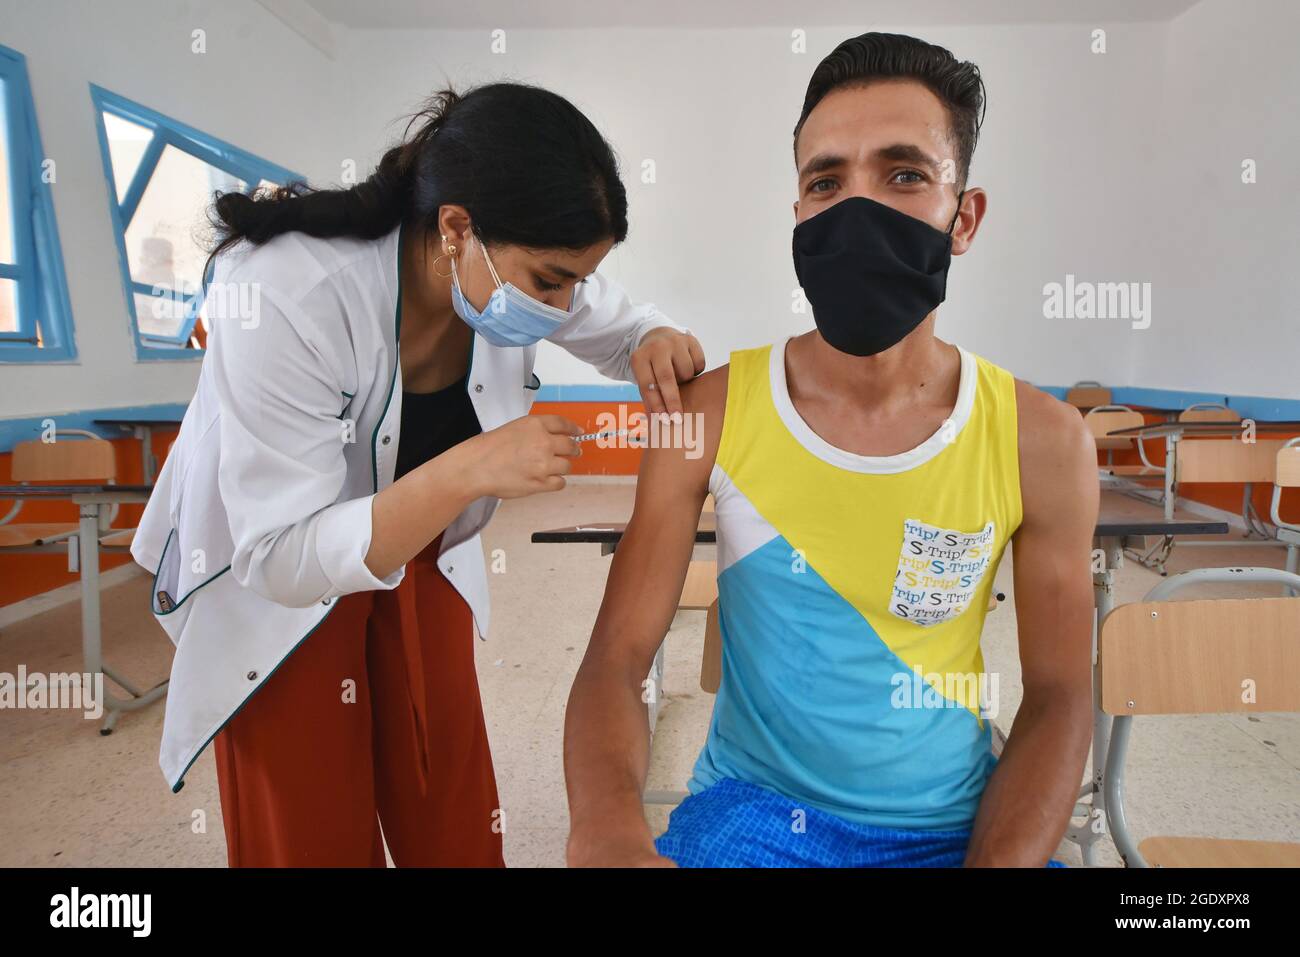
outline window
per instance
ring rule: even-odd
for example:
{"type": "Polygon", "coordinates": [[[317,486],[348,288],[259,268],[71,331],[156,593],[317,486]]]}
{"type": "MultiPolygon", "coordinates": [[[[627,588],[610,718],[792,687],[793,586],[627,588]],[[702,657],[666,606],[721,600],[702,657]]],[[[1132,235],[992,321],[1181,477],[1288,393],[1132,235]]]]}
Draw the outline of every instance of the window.
{"type": "Polygon", "coordinates": [[[92,84],[92,92],[130,318],[139,358],[187,358],[197,356],[206,341],[206,328],[196,327],[211,229],[207,213],[215,192],[254,192],[302,177],[92,84]]]}
{"type": "Polygon", "coordinates": [[[44,156],[23,55],[0,45],[0,362],[65,361],[75,358],[70,306],[49,185],[56,179],[55,167],[44,156]]]}

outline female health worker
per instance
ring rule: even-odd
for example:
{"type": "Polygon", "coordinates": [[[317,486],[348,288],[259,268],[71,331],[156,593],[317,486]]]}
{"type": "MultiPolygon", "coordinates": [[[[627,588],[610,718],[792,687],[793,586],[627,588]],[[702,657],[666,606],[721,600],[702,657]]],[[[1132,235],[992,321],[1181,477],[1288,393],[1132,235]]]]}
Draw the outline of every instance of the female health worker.
{"type": "Polygon", "coordinates": [[[561,489],[578,448],[579,426],[556,415],[528,416],[538,382],[532,371],[537,341],[553,341],[609,376],[639,384],[648,412],[681,410],[676,385],[704,370],[703,352],[694,336],[594,271],[627,230],[627,199],[610,146],[585,116],[564,98],[534,86],[496,82],[464,93],[437,93],[367,180],[350,189],[310,190],[299,184],[256,196],[220,195],[213,209],[220,234],[203,308],[211,333],[196,392],[138,527],[132,556],[153,573],[152,610],[176,645],[159,764],[175,792],[205,746],[212,740],[230,865],[384,866],[384,841],[397,865],[502,866],[502,819],[474,667],[472,630],[488,635],[488,585],[479,535],[502,499],[561,489]]]}

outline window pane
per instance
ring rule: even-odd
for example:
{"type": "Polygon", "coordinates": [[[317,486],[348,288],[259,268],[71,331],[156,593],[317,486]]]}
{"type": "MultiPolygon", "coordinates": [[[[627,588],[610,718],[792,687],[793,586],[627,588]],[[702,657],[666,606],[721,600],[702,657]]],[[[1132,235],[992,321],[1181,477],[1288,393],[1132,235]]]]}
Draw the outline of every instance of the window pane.
{"type": "Polygon", "coordinates": [[[108,143],[118,202],[124,199],[140,161],[152,138],[152,132],[144,127],[105,111],[103,117],[108,143]]]}
{"type": "Polygon", "coordinates": [[[14,231],[12,201],[12,185],[10,177],[11,149],[9,138],[9,118],[7,109],[9,89],[5,80],[0,77],[0,262],[15,263],[13,235],[14,231]]]}
{"type": "Polygon", "coordinates": [[[131,275],[134,280],[152,286],[157,285],[193,294],[199,291],[211,233],[208,214],[214,191],[245,190],[245,183],[168,144],[164,150],[126,233],[126,245],[131,275]]]}
{"type": "Polygon", "coordinates": [[[17,282],[7,279],[0,279],[0,332],[17,332],[19,328],[17,306],[17,282]]]}
{"type": "MultiPolygon", "coordinates": [[[[134,297],[137,314],[137,324],[141,336],[163,336],[172,337],[178,334],[185,321],[185,303],[183,297],[174,297],[165,293],[157,296],[136,293],[134,297]]],[[[168,347],[167,343],[149,342],[151,347],[168,347]]]]}

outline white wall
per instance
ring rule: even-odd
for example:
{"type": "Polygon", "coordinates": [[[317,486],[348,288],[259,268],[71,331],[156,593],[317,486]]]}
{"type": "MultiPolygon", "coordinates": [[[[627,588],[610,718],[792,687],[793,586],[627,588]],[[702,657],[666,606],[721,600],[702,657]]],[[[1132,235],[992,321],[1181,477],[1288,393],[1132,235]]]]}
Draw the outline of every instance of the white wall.
{"type": "Polygon", "coordinates": [[[252,0],[132,0],[128,3],[63,0],[0,0],[0,43],[25,55],[45,153],[57,163],[53,197],[73,313],[78,359],[70,364],[0,365],[0,416],[20,416],[189,400],[197,380],[198,361],[136,361],[90,93],[92,82],[307,176],[328,176],[334,168],[321,162],[342,115],[335,92],[340,79],[335,64],[252,0]],[[206,30],[206,53],[191,53],[191,32],[206,30]]]}
{"type": "MultiPolygon", "coordinates": [[[[353,31],[346,36],[342,61],[383,82],[358,84],[353,149],[375,162],[387,118],[405,112],[448,76],[463,84],[505,77],[543,84],[569,97],[592,118],[619,151],[631,200],[631,236],[603,266],[639,298],[649,299],[699,334],[712,367],[731,351],[811,327],[811,315],[792,315],[791,204],[797,195],[790,141],[809,76],[822,56],[861,27],[810,30],[806,54],[792,54],[788,29],[507,31],[506,55],[491,53],[489,32],[353,31]],[[656,161],[657,183],[640,182],[641,162],[656,161]]],[[[1154,279],[1157,248],[1143,232],[1158,198],[1136,170],[1157,165],[1151,119],[1159,114],[1165,25],[1127,24],[1110,27],[1108,54],[1090,54],[1090,27],[893,28],[935,41],[982,65],[991,102],[971,181],[991,193],[990,212],[974,250],[953,264],[948,302],[940,312],[940,332],[1036,381],[1053,383],[1090,377],[1129,382],[1131,358],[1129,324],[1051,322],[1042,318],[1042,285],[1070,273],[1095,279],[1154,279]]],[[[597,374],[551,346],[538,353],[543,382],[599,382],[597,374]]]]}
{"type": "Polygon", "coordinates": [[[1300,62],[1295,41],[1300,32],[1300,5],[1291,0],[1251,0],[1245,3],[1203,2],[1176,19],[1169,28],[1167,85],[1180,108],[1170,112],[1163,166],[1141,173],[1150,191],[1162,193],[1161,221],[1151,235],[1164,249],[1160,312],[1150,331],[1135,338],[1137,362],[1150,385],[1173,388],[1213,383],[1220,392],[1300,399],[1300,309],[1297,305],[1297,279],[1300,275],[1300,62]],[[1241,182],[1241,163],[1248,158],[1258,163],[1258,182],[1249,186],[1241,182]]]}
{"type": "MultiPolygon", "coordinates": [[[[507,54],[491,53],[489,31],[335,30],[339,56],[333,62],[249,0],[221,4],[1,2],[0,41],[27,54],[47,152],[60,159],[56,204],[76,317],[81,366],[2,367],[5,415],[188,399],[197,370],[193,363],[136,363],[131,346],[87,89],[91,80],[324,182],[336,182],[349,158],[363,176],[424,96],[450,79],[459,87],[504,77],[543,84],[571,98],[610,139],[621,158],[631,204],[631,235],[602,268],[697,332],[714,367],[731,351],[811,327],[811,316],[791,315],[790,206],[796,192],[789,140],[808,78],[820,57],[845,37],[869,28],[914,32],[982,65],[991,102],[971,181],[990,192],[990,211],[974,250],[955,261],[938,331],[1037,383],[1059,384],[1090,377],[1114,383],[1296,397],[1297,322],[1285,285],[1295,269],[1299,65],[1288,49],[1300,20],[1287,0],[1205,0],[1173,22],[941,28],[876,23],[809,30],[807,54],[794,54],[785,28],[507,30],[507,54]],[[1042,286],[1071,273],[1082,280],[1153,283],[1152,328],[1136,331],[1125,320],[1048,320],[1042,316],[1042,286]],[[1237,170],[1245,155],[1260,161],[1260,184],[1242,187],[1237,170]],[[189,30],[206,24],[210,50],[201,60],[189,52],[189,30]],[[1090,53],[1092,28],[1106,28],[1108,53],[1090,53]],[[640,182],[641,161],[656,160],[657,183],[640,182]]],[[[537,372],[547,384],[602,381],[591,369],[544,343],[537,372]]]]}

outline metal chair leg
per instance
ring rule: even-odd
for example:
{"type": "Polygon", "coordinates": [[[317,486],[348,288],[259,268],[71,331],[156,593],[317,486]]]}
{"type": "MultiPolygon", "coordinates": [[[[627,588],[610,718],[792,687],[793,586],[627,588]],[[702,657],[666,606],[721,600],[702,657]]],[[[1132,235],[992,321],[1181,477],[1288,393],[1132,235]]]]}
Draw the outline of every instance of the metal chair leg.
{"type": "Polygon", "coordinates": [[[142,709],[166,695],[169,681],[165,680],[142,693],[103,663],[100,594],[99,542],[98,529],[103,504],[89,503],[80,507],[78,550],[80,567],[83,668],[92,676],[99,675],[112,679],[132,696],[123,700],[105,690],[102,696],[106,715],[100,730],[101,735],[112,734],[120,713],[142,709]]]}

